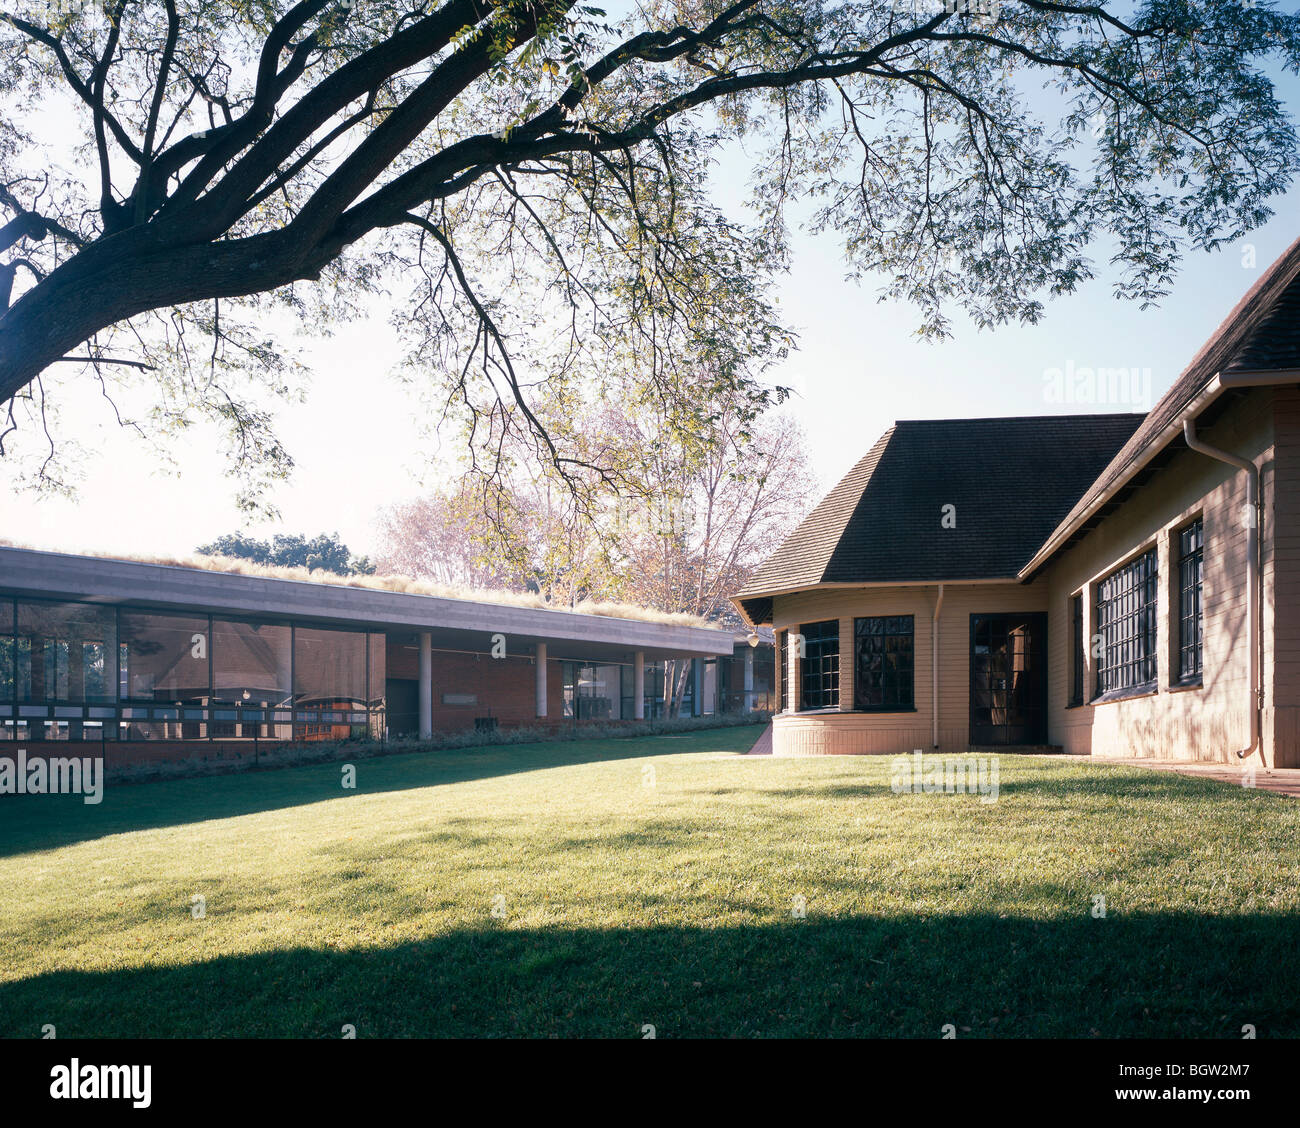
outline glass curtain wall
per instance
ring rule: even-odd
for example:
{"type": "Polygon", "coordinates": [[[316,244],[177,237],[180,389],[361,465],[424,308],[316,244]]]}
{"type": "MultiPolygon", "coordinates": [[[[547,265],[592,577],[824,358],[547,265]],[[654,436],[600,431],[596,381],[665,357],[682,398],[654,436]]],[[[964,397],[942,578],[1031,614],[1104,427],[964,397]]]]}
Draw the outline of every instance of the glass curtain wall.
{"type": "Polygon", "coordinates": [[[214,739],[321,740],[385,734],[386,634],[296,626],[286,622],[257,622],[70,602],[0,598],[0,740],[191,740],[214,739]]]}
{"type": "Polygon", "coordinates": [[[11,694],[4,734],[14,739],[57,740],[101,739],[106,722],[112,722],[116,697],[116,610],[90,604],[18,601],[16,606],[4,600],[2,615],[13,625],[0,654],[9,659],[9,670],[1,683],[11,694]]]}
{"type": "Polygon", "coordinates": [[[213,623],[214,703],[213,720],[214,736],[230,739],[255,739],[288,740],[293,738],[292,688],[293,634],[291,626],[285,623],[254,623],[216,618],[213,623]]]}
{"type": "MultiPolygon", "coordinates": [[[[597,665],[565,661],[562,665],[563,693],[563,714],[565,718],[581,720],[625,720],[634,718],[634,667],[630,664],[597,665]]],[[[646,662],[644,669],[644,717],[649,720],[658,719],[666,715],[665,694],[665,669],[662,663],[646,662]]]]}
{"type": "Polygon", "coordinates": [[[127,740],[176,739],[201,739],[208,736],[207,708],[211,694],[209,620],[206,616],[177,616],[124,610],[120,612],[119,687],[122,709],[120,737],[127,740]]]}
{"type": "Polygon", "coordinates": [[[365,633],[297,627],[294,640],[294,686],[299,739],[334,740],[364,735],[367,729],[367,637],[365,633]]]}

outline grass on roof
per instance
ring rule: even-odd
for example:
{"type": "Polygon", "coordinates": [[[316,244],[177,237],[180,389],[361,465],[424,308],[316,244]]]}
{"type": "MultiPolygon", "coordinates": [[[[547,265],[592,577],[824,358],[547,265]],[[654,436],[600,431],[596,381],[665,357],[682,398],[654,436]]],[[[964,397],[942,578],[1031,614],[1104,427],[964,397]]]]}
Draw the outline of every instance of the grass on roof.
{"type": "Polygon", "coordinates": [[[1068,759],[1002,756],[999,801],[939,794],[894,795],[885,757],[782,759],[737,756],[755,736],[746,728],[666,737],[401,757],[357,764],[357,790],[342,791],[339,765],[115,788],[98,808],[65,798],[0,799],[0,1036],[36,1037],[50,1023],[60,1036],[338,1036],[351,1024],[360,1036],[602,1036],[637,1039],[651,1025],[658,1036],[938,1036],[951,1023],[960,1037],[1239,1036],[1247,1023],[1263,1038],[1300,1035],[1300,802],[1202,780],[1068,759]]]}
{"type": "MultiPolygon", "coordinates": [[[[535,593],[444,584],[394,574],[345,576],[322,570],[259,563],[235,557],[203,555],[132,554],[84,551],[74,555],[196,569],[237,575],[363,588],[460,600],[477,601],[548,610],[559,610],[597,616],[620,618],[679,626],[719,628],[719,624],[693,614],[664,611],[611,600],[583,600],[571,606],[552,603],[535,593]]],[[[0,545],[37,551],[57,551],[1,539],[0,545]]]]}

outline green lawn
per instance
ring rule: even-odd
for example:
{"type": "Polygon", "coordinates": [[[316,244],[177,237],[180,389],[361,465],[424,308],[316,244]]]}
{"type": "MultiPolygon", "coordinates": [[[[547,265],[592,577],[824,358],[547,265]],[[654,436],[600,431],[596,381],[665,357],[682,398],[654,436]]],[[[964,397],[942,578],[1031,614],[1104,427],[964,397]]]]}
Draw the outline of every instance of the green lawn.
{"type": "Polygon", "coordinates": [[[1063,759],[1002,757],[999,802],[969,796],[893,794],[887,758],[740,758],[758,731],[751,727],[631,740],[500,747],[359,761],[356,791],[340,789],[340,764],[111,788],[98,808],[67,798],[0,798],[0,1035],[36,1037],[48,1022],[60,1036],[338,1036],[346,1023],[359,1035],[638,1036],[647,1023],[662,1037],[856,1035],[936,1038],[949,1022],[964,1036],[1237,1036],[1248,1022],[1263,1036],[1300,1035],[1300,802],[1200,780],[1063,759]],[[1106,919],[1092,917],[1094,896],[1105,895],[1106,919]],[[193,918],[192,896],[206,898],[206,917],[193,918]]]}

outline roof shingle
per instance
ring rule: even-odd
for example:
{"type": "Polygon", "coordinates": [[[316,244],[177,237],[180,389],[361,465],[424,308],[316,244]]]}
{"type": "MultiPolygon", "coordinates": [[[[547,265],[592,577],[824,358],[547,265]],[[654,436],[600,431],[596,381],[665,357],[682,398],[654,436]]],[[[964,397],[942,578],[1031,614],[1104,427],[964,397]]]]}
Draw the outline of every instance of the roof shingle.
{"type": "Polygon", "coordinates": [[[768,559],[737,598],[742,599],[826,583],[929,582],[1013,577],[1142,421],[1142,414],[1124,413],[953,420],[900,421],[892,427],[768,559]],[[945,507],[951,505],[955,526],[944,527],[945,507]]]}

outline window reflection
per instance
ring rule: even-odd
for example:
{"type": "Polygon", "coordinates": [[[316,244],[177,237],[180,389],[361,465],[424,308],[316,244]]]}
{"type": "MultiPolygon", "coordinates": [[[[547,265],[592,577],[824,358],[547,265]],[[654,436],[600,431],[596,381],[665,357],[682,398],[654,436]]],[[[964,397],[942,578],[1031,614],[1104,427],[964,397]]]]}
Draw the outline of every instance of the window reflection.
{"type": "Polygon", "coordinates": [[[231,738],[292,739],[292,630],[286,623],[249,623],[216,619],[213,623],[214,706],[213,717],[213,736],[231,738]]]}

